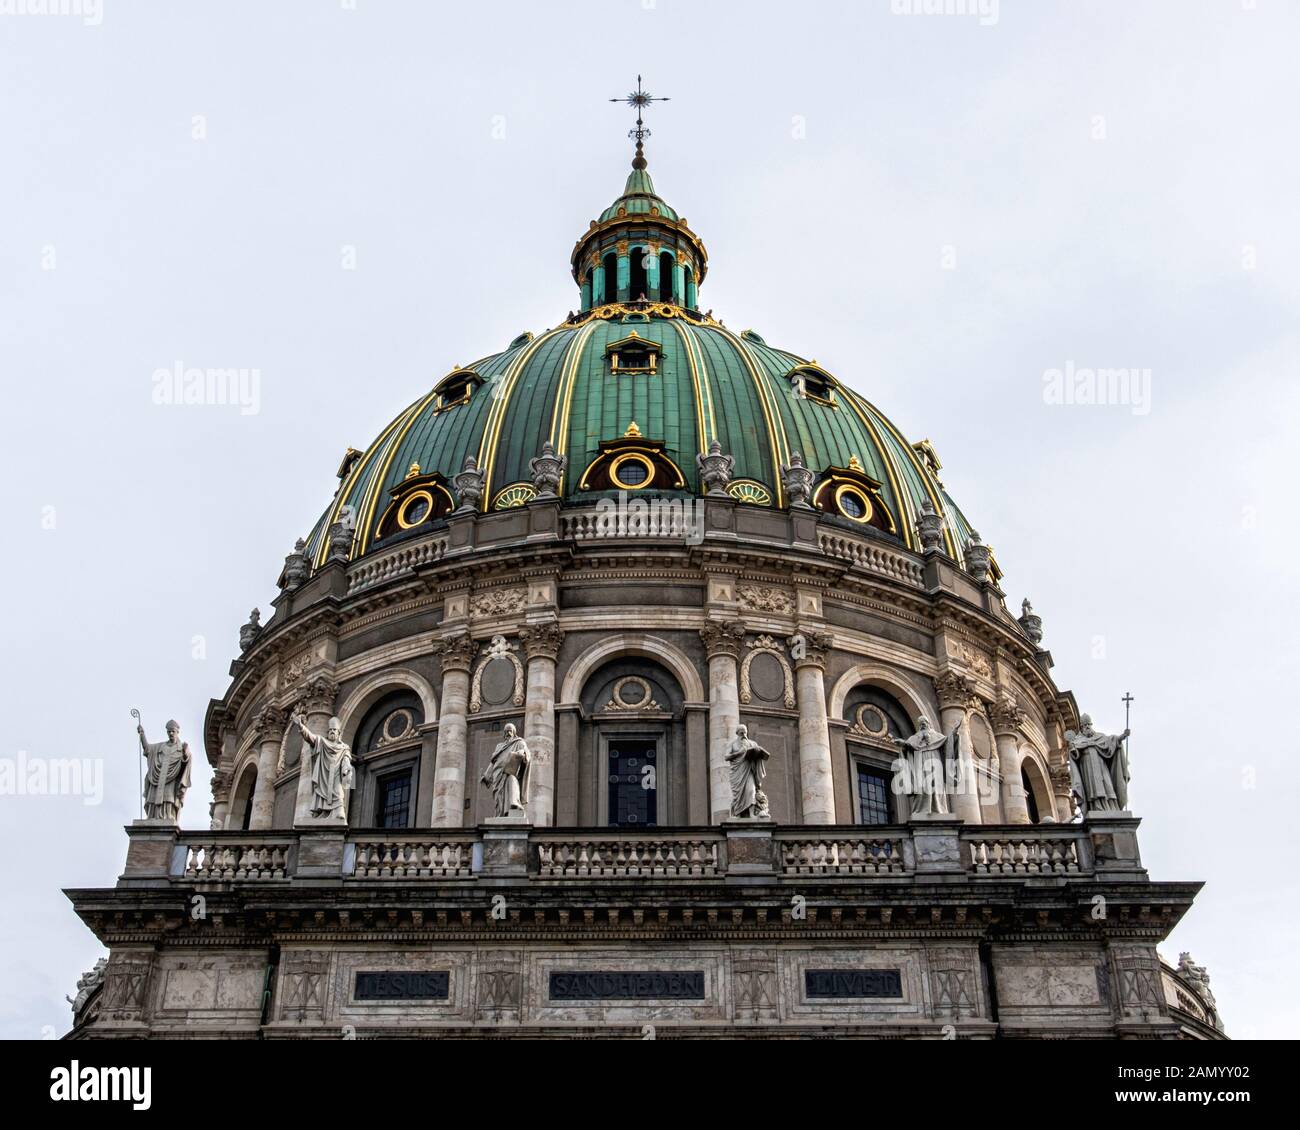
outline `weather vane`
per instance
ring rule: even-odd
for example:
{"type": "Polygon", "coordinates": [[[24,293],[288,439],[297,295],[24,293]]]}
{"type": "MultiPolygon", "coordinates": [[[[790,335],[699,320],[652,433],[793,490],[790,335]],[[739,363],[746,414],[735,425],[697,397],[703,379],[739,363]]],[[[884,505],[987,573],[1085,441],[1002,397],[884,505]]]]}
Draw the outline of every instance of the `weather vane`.
{"type": "Polygon", "coordinates": [[[637,78],[638,82],[637,88],[621,98],[610,98],[610,102],[622,102],[637,109],[636,127],[628,132],[628,137],[636,140],[636,157],[633,162],[634,168],[644,168],[646,164],[643,154],[643,140],[651,135],[651,131],[645,127],[643,119],[643,109],[651,103],[672,100],[668,97],[657,97],[642,88],[642,76],[638,74],[637,78]]]}

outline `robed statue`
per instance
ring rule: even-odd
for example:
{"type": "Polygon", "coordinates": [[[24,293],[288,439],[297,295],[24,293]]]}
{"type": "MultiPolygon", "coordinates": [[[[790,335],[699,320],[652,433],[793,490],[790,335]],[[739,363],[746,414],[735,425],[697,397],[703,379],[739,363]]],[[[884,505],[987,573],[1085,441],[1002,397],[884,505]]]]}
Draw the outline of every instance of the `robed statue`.
{"type": "Polygon", "coordinates": [[[515,725],[507,723],[504,728],[504,740],[496,746],[482,775],[481,780],[493,793],[496,817],[513,817],[525,815],[527,811],[531,754],[524,739],[517,736],[515,725]]]}
{"type": "Polygon", "coordinates": [[[732,797],[731,814],[735,817],[757,819],[769,819],[769,803],[762,784],[766,776],[766,762],[770,757],[770,753],[748,737],[746,725],[737,726],[735,738],[729,746],[725,759],[730,768],[729,772],[732,797]]]}
{"type": "Polygon", "coordinates": [[[190,786],[191,754],[187,743],[181,741],[179,724],[173,719],[166,723],[167,741],[148,743],[142,724],[136,725],[142,752],[148,767],[144,779],[143,798],[145,819],[177,823],[186,792],[190,786]]]}
{"type": "Polygon", "coordinates": [[[1080,717],[1080,731],[1065,730],[1065,738],[1068,749],[1072,787],[1084,811],[1118,811],[1127,809],[1130,774],[1127,753],[1124,743],[1130,732],[1127,728],[1120,735],[1105,735],[1094,730],[1090,716],[1085,714],[1080,717]]]}
{"type": "Polygon", "coordinates": [[[899,790],[909,798],[909,815],[912,817],[949,814],[950,809],[946,786],[947,778],[947,766],[956,762],[957,727],[947,735],[938,730],[931,729],[928,719],[922,715],[919,719],[917,732],[905,739],[897,738],[892,739],[899,749],[901,765],[895,779],[899,790]]]}
{"type": "Polygon", "coordinates": [[[308,726],[305,716],[295,712],[290,720],[299,729],[310,752],[310,772],[312,787],[311,817],[347,821],[349,791],[353,788],[354,780],[350,746],[341,740],[341,722],[336,716],[329,719],[325,736],[316,734],[308,726]]]}

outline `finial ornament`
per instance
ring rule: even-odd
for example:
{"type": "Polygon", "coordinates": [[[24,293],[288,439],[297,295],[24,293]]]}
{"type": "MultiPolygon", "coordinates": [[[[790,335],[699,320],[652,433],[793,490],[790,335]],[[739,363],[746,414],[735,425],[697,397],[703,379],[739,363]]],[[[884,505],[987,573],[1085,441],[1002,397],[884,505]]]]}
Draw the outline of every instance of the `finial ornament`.
{"type": "Polygon", "coordinates": [[[486,473],[478,468],[477,460],[471,455],[466,457],[461,471],[452,479],[459,503],[455,513],[467,513],[477,510],[484,492],[486,473]]]}
{"type": "Polygon", "coordinates": [[[928,497],[923,503],[916,525],[923,553],[928,554],[939,552],[943,549],[943,520],[928,497]]]}
{"type": "Polygon", "coordinates": [[[1027,597],[1022,602],[1022,613],[1018,620],[1025,634],[1036,646],[1041,645],[1043,634],[1041,617],[1034,612],[1032,605],[1027,597]]]}
{"type": "Polygon", "coordinates": [[[814,473],[805,465],[801,453],[797,451],[791,453],[790,464],[781,466],[782,484],[792,506],[802,509],[813,509],[810,501],[815,477],[814,473]]]}
{"type": "Polygon", "coordinates": [[[715,438],[710,444],[707,454],[697,454],[696,461],[700,481],[709,495],[728,497],[727,486],[731,480],[734,466],[734,457],[723,453],[720,442],[715,438]]]}
{"type": "Polygon", "coordinates": [[[612,102],[621,102],[635,108],[637,112],[636,127],[628,132],[628,136],[636,141],[636,154],[632,163],[634,169],[641,170],[647,168],[647,162],[644,156],[643,145],[644,139],[651,135],[651,131],[644,126],[643,115],[644,108],[654,102],[672,100],[667,97],[657,97],[642,88],[642,75],[637,75],[637,88],[623,97],[608,99],[612,102]]]}
{"type": "Polygon", "coordinates": [[[410,464],[408,471],[405,477],[408,479],[419,476],[421,473],[421,467],[418,461],[410,464]]]}
{"type": "Polygon", "coordinates": [[[567,455],[557,455],[554,445],[548,440],[543,444],[540,455],[528,461],[537,499],[549,499],[557,496],[562,476],[568,464],[567,455]]]}
{"type": "Polygon", "coordinates": [[[624,434],[624,438],[641,438],[642,434],[637,423],[633,420],[624,434]]]}

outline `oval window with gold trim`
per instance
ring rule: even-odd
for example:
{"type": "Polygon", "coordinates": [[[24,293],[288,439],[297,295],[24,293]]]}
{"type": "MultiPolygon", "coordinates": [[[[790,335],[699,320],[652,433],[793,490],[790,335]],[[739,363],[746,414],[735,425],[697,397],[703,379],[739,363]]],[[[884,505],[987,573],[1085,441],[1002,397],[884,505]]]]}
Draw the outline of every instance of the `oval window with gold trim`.
{"type": "Polygon", "coordinates": [[[856,486],[846,483],[839,486],[834,495],[836,507],[842,516],[859,523],[868,523],[871,519],[873,510],[870,498],[856,486]]]}
{"type": "Polygon", "coordinates": [[[626,489],[642,489],[651,483],[654,476],[654,466],[640,454],[625,454],[618,457],[612,462],[610,472],[611,478],[617,485],[626,489]]]}
{"type": "Polygon", "coordinates": [[[398,511],[397,518],[398,525],[405,530],[421,523],[428,518],[433,509],[434,501],[428,491],[418,490],[411,493],[402,503],[398,511]]]}

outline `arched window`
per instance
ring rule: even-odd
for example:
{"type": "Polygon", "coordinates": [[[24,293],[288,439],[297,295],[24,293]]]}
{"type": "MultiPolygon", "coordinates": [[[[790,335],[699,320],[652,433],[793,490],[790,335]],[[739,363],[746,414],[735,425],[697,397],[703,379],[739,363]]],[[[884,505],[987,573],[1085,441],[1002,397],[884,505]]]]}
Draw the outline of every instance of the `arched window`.
{"type": "Polygon", "coordinates": [[[368,711],[356,733],[353,749],[356,784],[352,812],[354,825],[382,828],[407,828],[413,826],[415,796],[422,737],[423,707],[419,696],[411,690],[403,689],[384,697],[368,711]]]}
{"type": "Polygon", "coordinates": [[[602,262],[604,278],[603,294],[601,300],[604,304],[613,303],[617,300],[617,255],[612,251],[603,256],[602,262]]]}
{"type": "Polygon", "coordinates": [[[893,739],[909,737],[914,731],[910,718],[896,698],[880,688],[865,685],[854,689],[845,699],[845,719],[850,725],[847,735],[855,821],[860,824],[875,825],[901,823],[906,817],[898,808],[899,799],[893,789],[893,765],[899,753],[893,739]]]}
{"type": "Polygon", "coordinates": [[[1021,770],[1022,785],[1025,793],[1027,807],[1030,823],[1035,824],[1040,824],[1040,816],[1032,782],[1025,766],[1022,763],[1021,770]]]}
{"type": "Polygon", "coordinates": [[[666,251],[659,254],[659,297],[661,301],[669,302],[674,299],[673,288],[673,277],[674,259],[672,255],[666,251]]]}
{"type": "Polygon", "coordinates": [[[256,787],[257,773],[256,765],[250,763],[244,770],[232,795],[227,827],[245,831],[250,829],[253,809],[253,799],[256,787]]]}
{"type": "Polygon", "coordinates": [[[629,250],[630,265],[629,299],[633,301],[647,300],[649,296],[648,274],[647,265],[648,253],[644,247],[636,246],[629,250]]]}

